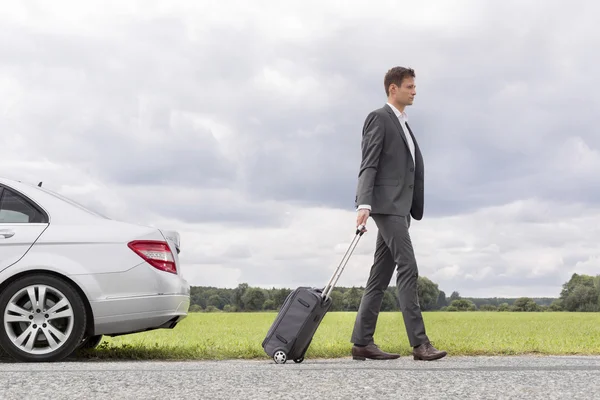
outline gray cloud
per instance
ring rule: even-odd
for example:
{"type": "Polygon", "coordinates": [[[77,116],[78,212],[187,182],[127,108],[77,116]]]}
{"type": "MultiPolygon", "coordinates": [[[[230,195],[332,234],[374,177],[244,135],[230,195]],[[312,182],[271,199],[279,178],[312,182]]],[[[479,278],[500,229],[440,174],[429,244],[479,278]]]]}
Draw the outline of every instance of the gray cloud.
{"type": "Polygon", "coordinates": [[[323,202],[334,207],[348,207],[352,201],[359,155],[358,150],[362,121],[367,112],[382,105],[382,75],[388,67],[398,64],[415,65],[419,92],[415,106],[409,110],[411,124],[425,153],[427,205],[428,215],[437,216],[470,211],[485,205],[498,205],[525,197],[540,196],[566,200],[584,199],[598,203],[598,198],[577,174],[561,173],[563,184],[557,185],[555,173],[547,170],[560,159],[565,140],[572,135],[580,136],[588,145],[598,148],[598,141],[593,122],[582,110],[589,110],[590,104],[597,104],[588,89],[598,80],[594,75],[566,75],[565,60],[576,70],[586,70],[593,56],[560,44],[565,26],[548,33],[546,23],[556,8],[551,7],[542,12],[541,23],[527,22],[528,34],[524,35],[520,24],[503,26],[491,9],[480,23],[496,30],[494,34],[477,34],[476,28],[453,36],[425,32],[417,42],[402,43],[408,50],[391,56],[373,47],[373,43],[386,43],[389,27],[368,31],[368,22],[357,21],[351,29],[341,29],[339,33],[322,41],[320,46],[291,46],[283,54],[303,65],[303,60],[318,60],[316,65],[306,63],[306,70],[316,73],[325,80],[337,73],[346,80],[339,90],[340,96],[325,106],[326,114],[299,110],[307,122],[318,114],[318,122],[329,120],[335,133],[317,136],[308,141],[299,141],[284,135],[278,136],[282,149],[295,149],[296,154],[315,154],[315,158],[302,169],[314,183],[306,184],[299,172],[294,157],[263,154],[257,170],[264,172],[268,165],[280,167],[281,177],[272,174],[264,192],[271,196],[294,194],[297,199],[314,203],[323,202]],[[325,164],[335,160],[351,160],[346,163],[323,168],[325,164]],[[297,177],[294,193],[289,191],[290,176],[297,177]],[[328,192],[321,184],[337,188],[328,192]],[[321,175],[326,169],[327,179],[321,175]]]}
{"type": "Polygon", "coordinates": [[[158,186],[132,188],[122,187],[119,193],[124,202],[128,204],[134,204],[138,208],[157,215],[175,219],[187,223],[216,223],[224,226],[253,227],[285,227],[288,219],[286,213],[289,207],[272,201],[254,202],[246,198],[238,192],[227,190],[210,190],[206,188],[202,190],[184,189],[166,185],[158,186]]]}

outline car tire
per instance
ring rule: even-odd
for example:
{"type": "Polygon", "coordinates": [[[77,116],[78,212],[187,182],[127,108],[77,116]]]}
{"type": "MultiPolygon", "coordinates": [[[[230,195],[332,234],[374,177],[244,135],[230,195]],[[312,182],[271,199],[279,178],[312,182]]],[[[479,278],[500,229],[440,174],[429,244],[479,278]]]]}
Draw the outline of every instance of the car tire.
{"type": "Polygon", "coordinates": [[[80,344],[84,336],[87,316],[82,297],[72,286],[64,280],[55,276],[47,274],[36,274],[20,278],[9,284],[0,295],[0,344],[7,354],[18,361],[29,362],[49,362],[62,360],[72,354],[80,344]]]}
{"type": "Polygon", "coordinates": [[[103,335],[94,335],[96,336],[85,337],[78,347],[78,349],[83,350],[88,350],[95,349],[101,342],[103,338],[103,335]]]}

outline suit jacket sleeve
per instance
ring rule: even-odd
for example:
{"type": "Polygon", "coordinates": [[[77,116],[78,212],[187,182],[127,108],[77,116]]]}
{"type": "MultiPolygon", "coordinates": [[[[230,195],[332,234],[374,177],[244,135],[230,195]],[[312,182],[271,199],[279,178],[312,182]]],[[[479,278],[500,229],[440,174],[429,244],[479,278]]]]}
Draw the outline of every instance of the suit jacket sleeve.
{"type": "Polygon", "coordinates": [[[359,172],[356,201],[356,205],[372,205],[373,189],[381,152],[383,147],[385,131],[384,122],[380,116],[373,111],[367,117],[363,129],[362,141],[361,145],[362,159],[359,172]]]}

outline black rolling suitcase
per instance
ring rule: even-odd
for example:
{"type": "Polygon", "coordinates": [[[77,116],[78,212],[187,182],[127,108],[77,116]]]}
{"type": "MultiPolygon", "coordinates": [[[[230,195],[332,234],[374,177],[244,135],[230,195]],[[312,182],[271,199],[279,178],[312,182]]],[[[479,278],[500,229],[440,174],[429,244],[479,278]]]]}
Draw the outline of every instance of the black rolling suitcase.
{"type": "Polygon", "coordinates": [[[264,350],[276,363],[281,364],[290,359],[297,363],[302,362],[313,337],[323,318],[332,305],[331,293],[352,253],[364,231],[360,226],[354,238],[339,265],[324,288],[298,287],[288,295],[261,345],[264,350]]]}

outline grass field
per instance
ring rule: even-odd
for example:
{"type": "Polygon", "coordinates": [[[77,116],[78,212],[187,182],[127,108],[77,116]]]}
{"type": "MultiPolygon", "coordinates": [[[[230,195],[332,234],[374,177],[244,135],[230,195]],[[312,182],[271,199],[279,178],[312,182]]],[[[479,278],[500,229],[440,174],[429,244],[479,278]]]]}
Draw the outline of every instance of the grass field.
{"type": "MultiPolygon", "coordinates": [[[[529,354],[562,355],[600,355],[600,313],[533,312],[424,312],[427,334],[437,348],[447,350],[450,355],[506,355],[529,354]]],[[[267,358],[260,346],[276,314],[269,313],[191,313],[175,330],[160,330],[112,338],[106,337],[97,349],[87,354],[94,358],[206,360],[267,358]]],[[[349,356],[351,347],[349,341],[356,312],[332,312],[327,314],[318,330],[306,355],[307,358],[333,358],[349,356]]],[[[380,314],[375,340],[383,350],[409,355],[410,351],[401,312],[385,312],[380,314]]]]}

